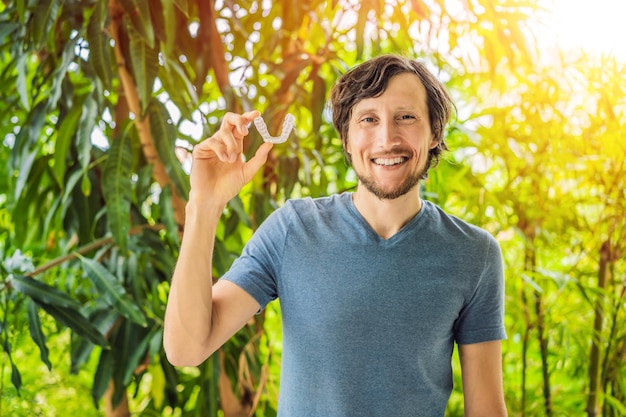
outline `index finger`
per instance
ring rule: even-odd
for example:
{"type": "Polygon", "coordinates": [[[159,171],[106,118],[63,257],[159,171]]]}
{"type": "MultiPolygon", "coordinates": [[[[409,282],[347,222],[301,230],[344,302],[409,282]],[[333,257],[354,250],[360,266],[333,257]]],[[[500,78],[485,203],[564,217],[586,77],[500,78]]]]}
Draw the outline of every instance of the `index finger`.
{"type": "Polygon", "coordinates": [[[261,114],[258,110],[254,110],[240,114],[230,112],[226,113],[222,121],[221,129],[225,129],[231,131],[239,133],[240,139],[248,134],[248,124],[261,114]]]}

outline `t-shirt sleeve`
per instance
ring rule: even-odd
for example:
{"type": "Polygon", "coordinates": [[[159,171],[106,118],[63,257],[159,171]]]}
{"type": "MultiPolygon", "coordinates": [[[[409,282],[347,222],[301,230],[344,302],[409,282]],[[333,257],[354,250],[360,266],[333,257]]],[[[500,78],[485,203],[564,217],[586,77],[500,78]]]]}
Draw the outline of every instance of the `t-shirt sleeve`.
{"type": "Polygon", "coordinates": [[[471,344],[506,339],[506,333],[504,323],[504,276],[502,255],[499,243],[490,235],[488,235],[488,245],[486,250],[483,269],[469,302],[463,307],[455,324],[455,338],[458,344],[471,344]]]}
{"type": "Polygon", "coordinates": [[[284,249],[289,223],[289,208],[287,204],[286,206],[275,211],[262,223],[245,246],[240,257],[236,259],[230,269],[220,279],[228,280],[248,292],[260,305],[262,310],[271,301],[277,298],[277,279],[281,269],[284,249]]]}

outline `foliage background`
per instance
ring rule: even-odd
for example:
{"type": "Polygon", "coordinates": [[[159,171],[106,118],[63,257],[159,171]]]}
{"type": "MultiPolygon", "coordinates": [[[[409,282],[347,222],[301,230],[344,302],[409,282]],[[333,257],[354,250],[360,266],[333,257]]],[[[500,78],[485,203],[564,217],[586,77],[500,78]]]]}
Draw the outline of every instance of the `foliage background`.
{"type": "MultiPolygon", "coordinates": [[[[355,178],[345,161],[325,107],[328,90],[338,75],[353,65],[378,53],[397,52],[423,60],[447,85],[459,109],[446,137],[452,150],[424,184],[421,194],[450,212],[489,230],[502,244],[507,270],[507,340],[504,344],[505,389],[510,416],[626,415],[626,215],[626,144],[626,67],[618,57],[540,49],[542,34],[537,27],[546,3],[531,0],[417,1],[391,0],[341,1],[61,0],[6,0],[0,3],[0,164],[7,172],[0,176],[0,316],[0,415],[21,416],[83,415],[210,416],[275,416],[280,360],[280,311],[273,305],[255,319],[218,353],[198,368],[173,368],[165,360],[161,345],[162,320],[169,282],[183,229],[191,146],[214,131],[225,111],[261,110],[276,132],[286,111],[296,115],[297,131],[285,145],[275,147],[265,168],[229,205],[219,226],[214,275],[223,274],[258,224],[287,198],[320,195],[354,189],[355,178]]],[[[459,369],[455,359],[455,388],[447,415],[462,416],[459,369]]],[[[246,152],[253,153],[261,139],[252,131],[246,152]]]]}

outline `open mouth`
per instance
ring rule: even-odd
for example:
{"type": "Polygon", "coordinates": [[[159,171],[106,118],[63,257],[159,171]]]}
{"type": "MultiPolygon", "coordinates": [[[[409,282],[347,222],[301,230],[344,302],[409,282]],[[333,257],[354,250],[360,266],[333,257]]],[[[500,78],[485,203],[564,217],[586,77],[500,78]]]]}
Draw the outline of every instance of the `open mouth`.
{"type": "Polygon", "coordinates": [[[408,160],[408,158],[406,157],[398,156],[400,157],[386,158],[375,158],[371,160],[377,165],[384,166],[392,166],[401,164],[408,160]]]}

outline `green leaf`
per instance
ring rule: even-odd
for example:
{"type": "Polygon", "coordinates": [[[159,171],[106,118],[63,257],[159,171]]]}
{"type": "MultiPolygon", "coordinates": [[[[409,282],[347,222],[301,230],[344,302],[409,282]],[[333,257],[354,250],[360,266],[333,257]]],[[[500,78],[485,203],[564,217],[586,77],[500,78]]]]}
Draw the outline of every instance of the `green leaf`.
{"type": "Polygon", "coordinates": [[[90,18],[87,28],[87,39],[89,43],[89,61],[93,67],[96,74],[100,79],[107,90],[111,90],[111,85],[112,75],[110,50],[111,52],[110,41],[110,37],[104,29],[105,27],[108,14],[107,7],[108,2],[102,1],[98,1],[90,18]]]}
{"type": "MultiPolygon", "coordinates": [[[[59,106],[59,101],[62,97],[68,101],[75,95],[71,90],[74,85],[67,82],[67,76],[70,65],[74,62],[75,56],[76,40],[72,41],[69,41],[64,45],[63,52],[61,56],[61,61],[56,64],[50,83],[50,91],[47,106],[48,111],[52,111],[59,106]]],[[[87,88],[92,88],[92,85],[87,84],[87,88]]],[[[84,87],[85,84],[81,85],[77,85],[77,87],[84,87]]]]}
{"type": "Polygon", "coordinates": [[[113,236],[115,242],[123,253],[126,253],[128,249],[128,236],[131,224],[130,213],[130,204],[132,197],[131,170],[132,162],[132,153],[129,135],[124,131],[122,134],[112,141],[107,160],[104,167],[103,178],[103,195],[106,202],[107,220],[109,229],[113,236]]]}
{"type": "Polygon", "coordinates": [[[172,198],[171,189],[169,185],[162,189],[159,199],[159,203],[161,216],[161,220],[166,227],[167,232],[170,238],[174,244],[178,246],[180,244],[179,240],[179,232],[178,225],[174,217],[172,202],[172,198]]]}
{"type": "Polygon", "coordinates": [[[153,176],[153,170],[154,166],[151,164],[147,164],[142,167],[137,174],[137,178],[134,189],[135,193],[134,203],[138,206],[142,206],[143,202],[150,198],[152,191],[152,185],[154,181],[153,176]]]}
{"type": "Polygon", "coordinates": [[[132,69],[140,100],[142,109],[142,113],[145,113],[147,107],[151,101],[154,83],[159,69],[158,47],[148,45],[141,37],[137,36],[132,27],[127,27],[130,37],[130,54],[132,62],[132,69]]]}
{"type": "Polygon", "coordinates": [[[150,118],[150,126],[152,135],[159,157],[165,168],[177,194],[181,198],[186,199],[189,192],[189,179],[187,175],[183,170],[181,165],[175,153],[176,127],[170,122],[169,113],[163,104],[157,100],[153,99],[148,109],[148,114],[150,118]]]}
{"type": "Polygon", "coordinates": [[[193,84],[190,80],[183,67],[176,59],[172,59],[165,55],[163,61],[163,66],[159,75],[159,79],[162,83],[170,98],[180,110],[183,117],[192,119],[192,111],[196,110],[196,106],[198,102],[198,94],[193,84]]]}
{"type": "Polygon", "coordinates": [[[49,360],[49,352],[46,343],[46,338],[41,327],[41,322],[38,313],[38,307],[35,302],[31,299],[28,304],[29,330],[31,336],[34,342],[36,343],[40,350],[40,357],[49,370],[51,370],[52,366],[49,360]]]}
{"type": "Polygon", "coordinates": [[[15,67],[16,65],[17,77],[16,87],[20,98],[21,104],[25,110],[30,110],[30,98],[27,91],[28,91],[27,86],[28,82],[27,78],[28,72],[26,67],[26,63],[28,55],[24,54],[16,58],[15,67]]]}
{"type": "Polygon", "coordinates": [[[96,406],[108,388],[113,374],[113,352],[110,350],[103,350],[101,353],[99,362],[94,376],[94,380],[92,388],[92,397],[96,406]]]}
{"type": "Polygon", "coordinates": [[[10,35],[10,34],[18,29],[22,26],[20,23],[14,22],[8,22],[2,21],[4,22],[0,22],[0,39],[6,39],[4,38],[10,35]]]}
{"type": "Polygon", "coordinates": [[[85,97],[75,97],[74,105],[60,122],[58,129],[57,137],[55,145],[54,160],[54,172],[56,180],[60,187],[64,186],[64,181],[67,164],[67,156],[80,119],[82,114],[83,103],[85,97]]]}
{"type": "Polygon", "coordinates": [[[11,379],[12,383],[19,393],[22,384],[21,375],[16,365],[14,364],[8,335],[6,332],[4,324],[0,323],[0,335],[4,334],[3,340],[2,342],[3,348],[9,360],[11,367],[11,379]]]}
{"type": "Polygon", "coordinates": [[[47,37],[50,33],[52,28],[55,23],[59,7],[59,0],[38,0],[34,9],[32,22],[30,26],[32,33],[31,39],[35,49],[38,50],[43,47],[47,37]]]}
{"type": "MultiPolygon", "coordinates": [[[[90,340],[77,335],[73,335],[71,355],[71,371],[73,374],[77,373],[82,365],[86,363],[93,349],[94,345],[90,340]]],[[[116,322],[120,317],[119,313],[113,309],[107,308],[95,312],[89,315],[89,319],[96,328],[103,334],[108,334],[111,330],[116,322]]]]}
{"type": "MultiPolygon", "coordinates": [[[[281,184],[284,190],[285,198],[290,198],[292,192],[295,186],[298,181],[298,173],[300,166],[300,160],[295,156],[291,157],[282,157],[280,160],[281,184]]],[[[323,170],[320,171],[323,173],[323,170]]]]}
{"type": "Polygon", "coordinates": [[[19,275],[13,275],[10,281],[14,289],[36,301],[54,306],[77,310],[81,309],[81,304],[77,301],[65,293],[60,291],[54,287],[46,284],[33,278],[19,275]]]}
{"type": "Polygon", "coordinates": [[[228,207],[235,212],[246,227],[252,227],[252,223],[250,217],[248,213],[246,213],[244,206],[243,208],[243,203],[239,195],[237,195],[228,202],[228,207]]]}
{"type": "Polygon", "coordinates": [[[163,29],[165,33],[164,52],[166,61],[171,57],[175,56],[174,52],[177,48],[176,40],[177,36],[177,14],[173,0],[163,0],[161,1],[164,24],[163,29]]]}
{"type": "Polygon", "coordinates": [[[146,44],[151,48],[155,48],[155,39],[154,32],[150,18],[149,0],[119,0],[126,12],[125,19],[127,16],[132,24],[132,27],[146,44]]]}
{"type": "Polygon", "coordinates": [[[91,135],[98,119],[98,105],[96,100],[92,95],[88,95],[84,101],[80,120],[77,127],[76,134],[76,145],[78,153],[78,160],[85,173],[91,162],[91,152],[92,148],[91,135]]]}
{"type": "Polygon", "coordinates": [[[43,308],[46,312],[55,318],[58,322],[67,327],[96,344],[104,347],[108,347],[108,342],[100,332],[93,326],[91,322],[84,317],[79,311],[69,308],[49,304],[37,301],[37,304],[43,308]]]}
{"type": "Polygon", "coordinates": [[[87,274],[87,275],[108,303],[114,307],[125,317],[142,326],[146,326],[147,322],[145,317],[140,308],[130,300],[126,293],[125,289],[115,276],[100,264],[94,260],[78,255],[87,274]]]}
{"type": "Polygon", "coordinates": [[[133,375],[138,366],[144,361],[147,353],[149,344],[152,339],[153,330],[149,330],[138,326],[130,321],[125,321],[119,329],[117,333],[115,349],[117,353],[118,365],[124,365],[119,367],[122,385],[127,386],[131,381],[133,375]]]}
{"type": "Polygon", "coordinates": [[[14,191],[13,196],[17,201],[28,184],[28,179],[35,160],[39,153],[39,149],[34,145],[38,142],[46,117],[46,102],[40,102],[28,115],[25,125],[28,128],[20,130],[16,140],[16,145],[12,150],[10,162],[10,169],[17,171],[17,178],[14,187],[14,191]]]}

